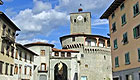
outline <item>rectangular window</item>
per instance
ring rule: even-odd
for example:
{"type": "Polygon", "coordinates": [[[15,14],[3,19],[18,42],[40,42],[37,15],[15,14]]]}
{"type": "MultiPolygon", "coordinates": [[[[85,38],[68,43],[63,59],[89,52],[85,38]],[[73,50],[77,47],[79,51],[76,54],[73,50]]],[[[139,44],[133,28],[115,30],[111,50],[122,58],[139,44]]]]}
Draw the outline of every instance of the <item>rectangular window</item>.
{"type": "Polygon", "coordinates": [[[6,25],[4,23],[3,25],[3,30],[2,34],[4,37],[6,29],[6,25]]]}
{"type": "Polygon", "coordinates": [[[41,71],[45,71],[46,69],[46,63],[41,63],[41,71]]]}
{"type": "Polygon", "coordinates": [[[5,54],[4,53],[4,44],[2,40],[1,47],[1,53],[5,54]]]}
{"type": "Polygon", "coordinates": [[[5,75],[8,75],[8,65],[10,64],[6,63],[5,71],[5,75]]]}
{"type": "Polygon", "coordinates": [[[45,50],[41,50],[41,56],[45,56],[45,50]]]}
{"type": "Polygon", "coordinates": [[[112,25],[112,31],[115,32],[116,30],[116,23],[115,21],[112,25]]]}
{"type": "Polygon", "coordinates": [[[91,46],[91,41],[87,41],[87,46],[91,46]]]}
{"type": "Polygon", "coordinates": [[[115,13],[112,13],[112,20],[115,16],[115,13]]]}
{"type": "Polygon", "coordinates": [[[55,56],[59,56],[59,52],[55,52],[55,56]]]}
{"type": "Polygon", "coordinates": [[[135,16],[139,14],[139,3],[138,2],[133,6],[133,10],[134,16],[135,16]]]}
{"type": "Polygon", "coordinates": [[[61,52],[61,57],[65,57],[65,52],[61,52]]]}
{"type": "Polygon", "coordinates": [[[72,41],[75,41],[75,37],[72,37],[72,41]]]}
{"type": "Polygon", "coordinates": [[[23,73],[22,72],[22,65],[19,65],[19,74],[23,73]]]}
{"type": "Polygon", "coordinates": [[[67,52],[67,57],[71,57],[71,53],[69,52],[67,52]]]}
{"type": "Polygon", "coordinates": [[[138,48],[138,61],[140,61],[140,48],[138,48]]]}
{"type": "Polygon", "coordinates": [[[0,61],[0,74],[2,74],[3,67],[3,63],[5,62],[0,61]]]}
{"type": "Polygon", "coordinates": [[[11,46],[7,45],[6,50],[6,55],[9,56],[9,53],[10,47],[11,46]]]}
{"type": "Polygon", "coordinates": [[[13,65],[11,65],[10,68],[10,74],[12,77],[13,73],[13,65]]]}
{"type": "Polygon", "coordinates": [[[16,63],[14,70],[14,74],[18,74],[18,67],[16,63]]]}
{"type": "Polygon", "coordinates": [[[32,63],[32,57],[30,55],[30,63],[32,63]]]}
{"type": "Polygon", "coordinates": [[[133,80],[132,75],[126,75],[126,80],[133,80]]]}
{"type": "Polygon", "coordinates": [[[81,80],[87,80],[87,76],[81,76],[81,80]]]}
{"type": "Polygon", "coordinates": [[[125,62],[126,66],[128,64],[130,64],[129,52],[125,54],[125,62]]]}
{"type": "Polygon", "coordinates": [[[117,39],[115,39],[114,42],[114,49],[117,49],[118,47],[117,43],[117,39]]]}
{"type": "Polygon", "coordinates": [[[14,47],[11,47],[11,57],[14,58],[14,47]]]}
{"type": "Polygon", "coordinates": [[[29,73],[31,77],[32,75],[32,68],[30,68],[30,72],[29,73]]]}
{"type": "Polygon", "coordinates": [[[119,67],[119,58],[118,57],[119,56],[115,57],[115,67],[119,67]]]}
{"type": "Polygon", "coordinates": [[[19,59],[22,60],[22,51],[20,51],[19,55],[19,59]]]}
{"type": "Polygon", "coordinates": [[[133,30],[134,39],[135,38],[139,38],[140,36],[140,25],[136,26],[133,30]]]}
{"type": "Polygon", "coordinates": [[[15,58],[18,59],[18,49],[16,49],[16,53],[15,58]]]}
{"type": "Polygon", "coordinates": [[[122,20],[122,25],[126,24],[126,14],[125,14],[124,15],[123,14],[121,18],[122,20]]]}
{"type": "Polygon", "coordinates": [[[122,39],[123,43],[123,44],[127,44],[128,42],[127,32],[123,34],[123,41],[122,39]]]}
{"type": "Polygon", "coordinates": [[[27,72],[27,67],[25,65],[24,70],[25,68],[24,73],[26,76],[27,72]]]}
{"type": "Polygon", "coordinates": [[[25,63],[27,60],[27,54],[25,52],[25,63]]]}
{"type": "Polygon", "coordinates": [[[10,35],[11,31],[10,28],[9,30],[8,28],[8,34],[10,37],[11,33],[10,35]]]}
{"type": "Polygon", "coordinates": [[[123,10],[125,6],[124,7],[124,3],[122,3],[120,7],[120,10],[123,10]]]}

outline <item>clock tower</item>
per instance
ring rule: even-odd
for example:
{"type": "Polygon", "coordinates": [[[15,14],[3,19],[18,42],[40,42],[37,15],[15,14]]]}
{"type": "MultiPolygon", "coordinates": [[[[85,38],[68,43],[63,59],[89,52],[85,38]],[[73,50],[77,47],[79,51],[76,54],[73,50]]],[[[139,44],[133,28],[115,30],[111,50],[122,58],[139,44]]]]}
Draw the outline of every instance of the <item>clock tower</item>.
{"type": "Polygon", "coordinates": [[[82,11],[81,7],[78,11],[80,12],[75,13],[71,13],[70,16],[71,32],[71,34],[91,34],[91,13],[89,12],[82,12],[82,11]]]}

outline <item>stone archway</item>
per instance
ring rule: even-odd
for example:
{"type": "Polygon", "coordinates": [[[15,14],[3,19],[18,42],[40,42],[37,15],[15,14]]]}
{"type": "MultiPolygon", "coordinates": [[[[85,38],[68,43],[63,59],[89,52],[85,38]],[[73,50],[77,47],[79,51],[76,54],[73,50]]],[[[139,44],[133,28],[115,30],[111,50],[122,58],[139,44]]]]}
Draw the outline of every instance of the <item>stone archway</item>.
{"type": "Polygon", "coordinates": [[[54,80],[67,80],[67,75],[68,77],[67,71],[68,73],[67,69],[67,65],[61,62],[57,64],[56,64],[54,68],[54,80]]]}

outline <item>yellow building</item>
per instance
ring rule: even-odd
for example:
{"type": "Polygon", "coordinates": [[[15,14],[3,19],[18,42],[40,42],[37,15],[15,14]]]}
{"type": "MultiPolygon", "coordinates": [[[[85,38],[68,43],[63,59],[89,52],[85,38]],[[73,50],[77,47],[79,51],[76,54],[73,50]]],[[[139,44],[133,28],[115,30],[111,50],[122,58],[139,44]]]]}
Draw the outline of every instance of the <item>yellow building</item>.
{"type": "Polygon", "coordinates": [[[15,41],[15,37],[16,31],[19,31],[20,30],[7,16],[2,12],[0,12],[0,80],[4,80],[13,76],[14,60],[14,55],[15,41]]]}
{"type": "Polygon", "coordinates": [[[110,6],[104,13],[100,18],[103,19],[108,19],[109,21],[110,33],[111,41],[110,39],[111,44],[112,60],[113,72],[114,80],[140,80],[140,13],[140,0],[115,0],[110,6]]]}

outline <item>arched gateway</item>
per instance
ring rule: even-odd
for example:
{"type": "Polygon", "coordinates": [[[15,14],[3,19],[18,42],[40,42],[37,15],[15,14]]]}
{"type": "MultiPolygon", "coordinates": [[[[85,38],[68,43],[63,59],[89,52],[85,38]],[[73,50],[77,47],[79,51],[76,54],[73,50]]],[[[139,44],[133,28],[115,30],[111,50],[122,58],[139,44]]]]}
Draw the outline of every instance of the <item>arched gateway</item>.
{"type": "Polygon", "coordinates": [[[54,80],[67,80],[67,68],[66,64],[65,64],[61,62],[57,64],[56,64],[54,68],[54,80]]]}

